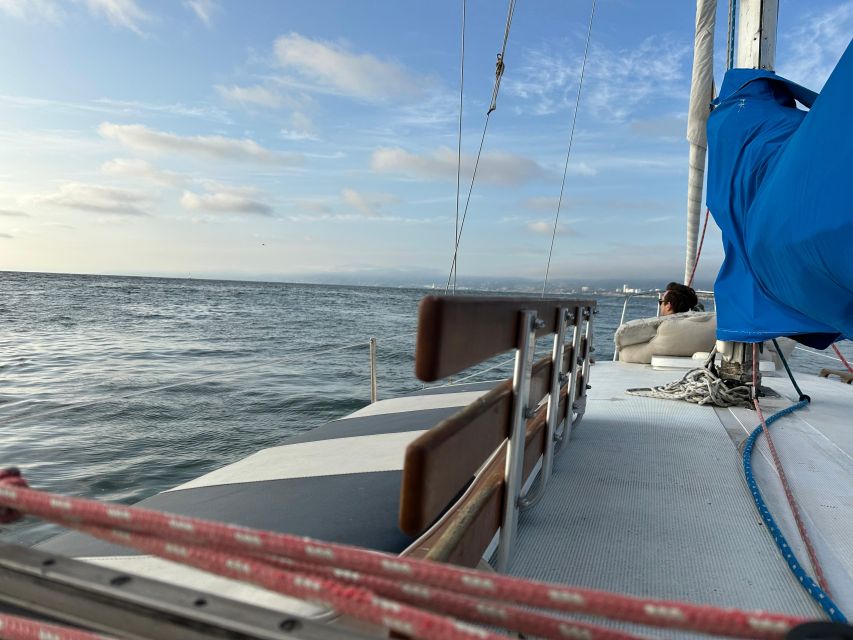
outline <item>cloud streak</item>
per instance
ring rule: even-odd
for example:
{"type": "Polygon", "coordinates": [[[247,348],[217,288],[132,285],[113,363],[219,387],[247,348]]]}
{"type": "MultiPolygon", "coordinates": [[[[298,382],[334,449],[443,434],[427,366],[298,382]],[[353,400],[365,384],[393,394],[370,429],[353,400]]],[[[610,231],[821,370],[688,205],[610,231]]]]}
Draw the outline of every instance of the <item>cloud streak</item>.
{"type": "Polygon", "coordinates": [[[851,40],[850,35],[853,31],[853,0],[849,0],[823,13],[810,11],[798,20],[795,28],[782,36],[782,44],[779,48],[777,67],[780,74],[819,92],[851,40]]]}
{"type": "Polygon", "coordinates": [[[385,193],[365,193],[356,191],[352,189],[344,189],[342,193],[342,198],[344,203],[354,208],[366,217],[380,217],[382,214],[382,208],[399,201],[395,196],[385,193]]]}
{"type": "Polygon", "coordinates": [[[213,213],[229,213],[248,214],[262,216],[271,216],[275,213],[272,206],[258,198],[258,193],[255,189],[236,187],[227,187],[219,185],[211,185],[210,192],[201,194],[190,191],[184,191],[180,201],[182,207],[189,211],[201,211],[213,213]]]}
{"type": "Polygon", "coordinates": [[[214,14],[218,12],[220,8],[218,4],[212,0],[186,0],[185,4],[196,16],[196,17],[208,27],[212,26],[214,14]]]}
{"type": "Polygon", "coordinates": [[[0,217],[18,218],[31,217],[27,213],[15,210],[0,209],[0,217]]]}
{"type": "MultiPolygon", "coordinates": [[[[455,180],[457,169],[457,152],[444,146],[432,152],[421,154],[414,154],[398,147],[379,148],[372,154],[371,167],[374,171],[382,173],[395,173],[419,180],[455,180]]],[[[478,169],[478,180],[490,184],[508,186],[515,186],[538,180],[551,178],[555,175],[530,158],[505,152],[483,153],[478,169]]],[[[462,175],[471,175],[476,160],[472,155],[462,155],[462,175]]]]}
{"type": "Polygon", "coordinates": [[[0,0],[0,11],[14,18],[22,20],[30,20],[39,18],[55,23],[60,22],[64,14],[57,4],[51,0],[0,0]]]}
{"type": "Polygon", "coordinates": [[[142,26],[152,20],[152,16],[147,13],[137,4],[136,0],[86,0],[89,11],[94,15],[99,15],[107,19],[112,25],[129,29],[139,35],[143,35],[142,26]]]}
{"type": "Polygon", "coordinates": [[[291,33],[277,39],[274,45],[275,56],[280,67],[295,74],[318,90],[331,92],[367,101],[397,101],[415,98],[423,94],[427,81],[394,61],[382,60],[368,53],[356,53],[339,44],[310,39],[296,33],[291,33]]]}
{"type": "MultiPolygon", "coordinates": [[[[543,221],[534,221],[527,224],[527,229],[532,232],[537,234],[550,236],[554,230],[554,226],[553,222],[543,221]]],[[[576,235],[575,231],[563,224],[557,223],[556,235],[563,236],[572,235],[576,235]]]]}
{"type": "Polygon", "coordinates": [[[131,150],[162,154],[173,154],[188,155],[202,158],[238,162],[253,162],[265,164],[288,165],[300,164],[301,156],[294,154],[284,154],[267,149],[251,139],[239,139],[220,136],[184,136],[169,132],[155,130],[140,124],[122,125],[105,122],[99,126],[98,131],[103,138],[115,140],[131,150]]]}
{"type": "Polygon", "coordinates": [[[243,87],[235,85],[229,86],[219,85],[215,85],[214,90],[224,99],[229,102],[235,103],[244,106],[260,106],[270,108],[280,107],[283,103],[282,97],[262,85],[248,86],[243,87]]]}
{"type": "Polygon", "coordinates": [[[31,196],[27,199],[32,205],[58,207],[96,213],[105,213],[129,216],[144,216],[148,214],[142,207],[151,201],[148,196],[138,192],[125,189],[75,182],[70,182],[62,185],[56,193],[31,196]]]}
{"type": "MultiPolygon", "coordinates": [[[[624,121],[641,106],[656,96],[681,96],[689,84],[687,69],[691,47],[689,42],[664,35],[645,39],[635,48],[610,49],[599,44],[591,44],[580,108],[585,117],[608,121],[624,121]]],[[[569,53],[562,53],[569,48],[566,43],[525,50],[519,71],[515,78],[507,78],[506,87],[507,92],[526,101],[535,115],[546,115],[573,108],[582,57],[582,49],[569,53]]]]}
{"type": "Polygon", "coordinates": [[[104,173],[123,176],[144,178],[163,185],[178,187],[185,185],[188,181],[187,177],[177,173],[160,169],[143,160],[139,159],[116,158],[107,162],[102,165],[101,169],[104,173]]]}

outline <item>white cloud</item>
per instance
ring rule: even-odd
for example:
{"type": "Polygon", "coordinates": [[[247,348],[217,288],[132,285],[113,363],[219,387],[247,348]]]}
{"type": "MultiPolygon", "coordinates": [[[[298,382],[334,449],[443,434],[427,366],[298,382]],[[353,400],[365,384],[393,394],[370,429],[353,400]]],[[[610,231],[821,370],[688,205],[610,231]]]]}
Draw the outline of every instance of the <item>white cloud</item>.
{"type": "Polygon", "coordinates": [[[183,154],[220,160],[259,162],[257,163],[293,165],[300,161],[301,157],[295,154],[285,154],[269,150],[250,139],[238,139],[221,136],[185,136],[153,129],[138,124],[130,125],[121,125],[104,122],[99,127],[99,133],[105,138],[112,139],[133,150],[169,154],[183,154]]]}
{"type": "Polygon", "coordinates": [[[777,52],[777,70],[779,74],[814,90],[820,90],[850,42],[850,36],[853,31],[853,0],[848,0],[823,13],[809,11],[798,19],[795,28],[784,33],[780,33],[780,40],[777,52]]]}
{"type": "MultiPolygon", "coordinates": [[[[527,226],[528,230],[534,233],[550,236],[554,230],[554,222],[540,221],[529,222],[527,226]]],[[[556,230],[556,235],[564,236],[567,235],[575,235],[574,231],[565,225],[558,223],[556,230]]]]}
{"type": "Polygon", "coordinates": [[[140,26],[152,20],[151,16],[138,6],[136,0],[87,0],[88,9],[92,14],[104,16],[112,25],[127,28],[140,35],[144,35],[140,26]]]}
{"type": "Polygon", "coordinates": [[[38,18],[47,20],[55,23],[59,22],[63,15],[62,11],[58,4],[52,0],[0,0],[0,11],[15,18],[25,20],[29,20],[38,18]]]}
{"type": "Polygon", "coordinates": [[[50,194],[34,195],[24,199],[36,206],[51,206],[78,210],[96,213],[107,213],[132,216],[148,215],[142,207],[150,201],[149,197],[142,193],[125,189],[74,182],[62,184],[57,192],[50,194]]]}
{"type": "Polygon", "coordinates": [[[139,159],[116,158],[107,162],[102,165],[101,170],[106,173],[116,175],[121,175],[133,177],[140,177],[148,179],[158,183],[170,186],[183,186],[187,181],[186,177],[177,173],[160,169],[143,160],[139,159]]]}
{"type": "Polygon", "coordinates": [[[274,47],[277,61],[282,68],[296,73],[317,90],[323,90],[369,101],[400,100],[420,96],[424,91],[426,81],[396,62],[382,60],[370,54],[353,52],[341,45],[307,38],[296,33],[291,33],[276,40],[274,47]]]}
{"type": "Polygon", "coordinates": [[[230,86],[216,85],[214,88],[221,97],[230,102],[236,103],[244,106],[253,105],[274,108],[282,105],[282,97],[267,88],[259,85],[243,87],[234,85],[230,86]]]}
{"type": "Polygon", "coordinates": [[[213,0],[186,0],[185,5],[194,12],[197,17],[208,27],[212,26],[213,16],[220,10],[220,6],[213,0]]]}
{"type": "Polygon", "coordinates": [[[674,219],[674,216],[668,215],[664,215],[662,216],[658,216],[645,219],[645,224],[653,224],[670,221],[674,219]]]}
{"type": "Polygon", "coordinates": [[[4,209],[0,209],[0,217],[29,217],[29,214],[20,211],[4,209]]]}
{"type": "Polygon", "coordinates": [[[185,190],[180,201],[181,205],[186,209],[192,211],[203,211],[215,213],[238,213],[271,216],[274,212],[273,207],[259,198],[259,192],[253,188],[239,187],[229,187],[212,183],[208,189],[208,193],[200,194],[185,190]]]}
{"type": "Polygon", "coordinates": [[[378,217],[382,215],[382,208],[390,204],[396,203],[400,200],[391,194],[381,193],[366,193],[360,192],[350,189],[344,189],[342,193],[342,198],[345,203],[359,211],[363,215],[369,217],[378,217]]]}
{"type": "Polygon", "coordinates": [[[13,235],[5,233],[0,232],[0,238],[7,239],[13,239],[14,237],[13,235]]]}
{"type": "MultiPolygon", "coordinates": [[[[656,97],[682,96],[689,85],[688,67],[691,44],[687,39],[680,40],[664,35],[646,38],[635,48],[612,49],[593,43],[590,48],[580,106],[580,115],[613,121],[624,121],[636,110],[656,97]]],[[[529,107],[536,115],[545,115],[574,107],[582,55],[581,47],[570,53],[563,53],[570,48],[564,42],[525,51],[519,70],[513,78],[508,77],[505,81],[506,91],[529,102],[529,107]]]]}
{"type": "MultiPolygon", "coordinates": [[[[398,147],[376,149],[372,155],[371,166],[374,171],[396,173],[420,180],[455,180],[457,171],[457,152],[447,147],[442,147],[432,152],[418,155],[406,151],[398,147]]],[[[491,152],[482,154],[478,170],[478,181],[500,185],[518,185],[545,178],[553,177],[552,173],[542,167],[532,159],[519,155],[503,152],[491,152]]],[[[462,154],[462,176],[470,176],[473,170],[475,160],[473,156],[462,154]]]]}

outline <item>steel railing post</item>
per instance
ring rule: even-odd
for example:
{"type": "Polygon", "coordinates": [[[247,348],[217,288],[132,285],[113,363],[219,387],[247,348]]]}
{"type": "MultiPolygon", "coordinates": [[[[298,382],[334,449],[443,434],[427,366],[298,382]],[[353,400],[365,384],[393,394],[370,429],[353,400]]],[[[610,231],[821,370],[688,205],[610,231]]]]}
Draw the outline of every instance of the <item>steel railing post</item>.
{"type": "Polygon", "coordinates": [[[507,446],[505,472],[505,493],[496,565],[498,571],[505,572],[508,567],[518,519],[520,490],[522,481],[526,423],[531,414],[528,406],[531,375],[535,346],[535,333],[538,323],[536,312],[526,310],[520,312],[517,346],[512,386],[513,392],[513,406],[510,426],[511,430],[507,446]]]}
{"type": "Polygon", "coordinates": [[[371,403],[375,403],[377,400],[377,368],[376,363],[377,341],[375,337],[371,337],[369,341],[370,363],[370,391],[371,403]]]}
{"type": "Polygon", "coordinates": [[[563,363],[568,320],[568,310],[558,306],[557,311],[558,328],[554,336],[551,361],[552,365],[549,386],[549,396],[547,406],[544,449],[538,483],[532,495],[529,493],[520,499],[520,509],[526,509],[532,507],[541,499],[545,492],[552,469],[555,450],[556,430],[559,418],[560,387],[566,380],[563,370],[563,363]]]}

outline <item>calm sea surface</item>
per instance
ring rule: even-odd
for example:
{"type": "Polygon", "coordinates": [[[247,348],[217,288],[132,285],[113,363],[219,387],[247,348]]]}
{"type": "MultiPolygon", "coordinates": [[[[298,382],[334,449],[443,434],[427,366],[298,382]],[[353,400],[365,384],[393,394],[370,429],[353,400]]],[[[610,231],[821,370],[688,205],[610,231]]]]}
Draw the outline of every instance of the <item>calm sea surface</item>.
{"type": "MultiPolygon", "coordinates": [[[[134,502],[355,410],[369,403],[368,338],[377,337],[379,396],[385,399],[423,386],[412,376],[416,307],[425,290],[0,272],[0,466],[17,465],[36,488],[114,501],[134,502]]],[[[600,296],[595,339],[599,359],[612,358],[612,338],[624,300],[600,296]]],[[[2,539],[33,543],[54,533],[53,527],[28,521],[0,531],[2,539]]],[[[796,370],[814,372],[831,361],[796,350],[792,363],[796,370]]],[[[655,314],[655,301],[636,300],[629,309],[629,318],[655,314]]],[[[510,376],[510,363],[478,379],[510,376]]]]}

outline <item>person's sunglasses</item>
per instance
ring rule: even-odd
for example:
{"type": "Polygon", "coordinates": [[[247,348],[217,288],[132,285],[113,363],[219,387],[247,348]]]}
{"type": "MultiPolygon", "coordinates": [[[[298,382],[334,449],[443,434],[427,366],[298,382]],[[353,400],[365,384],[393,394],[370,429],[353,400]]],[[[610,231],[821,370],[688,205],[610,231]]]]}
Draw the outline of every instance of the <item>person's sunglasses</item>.
{"type": "Polygon", "coordinates": [[[658,305],[661,306],[664,302],[663,298],[658,300],[658,305]]]}

